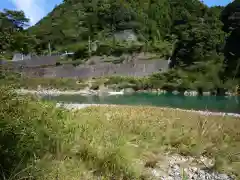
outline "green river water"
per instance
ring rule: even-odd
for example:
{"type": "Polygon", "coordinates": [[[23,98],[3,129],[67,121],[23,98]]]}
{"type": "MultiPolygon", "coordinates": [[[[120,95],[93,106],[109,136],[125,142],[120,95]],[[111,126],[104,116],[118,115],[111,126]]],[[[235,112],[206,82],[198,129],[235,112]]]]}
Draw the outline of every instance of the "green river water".
{"type": "Polygon", "coordinates": [[[74,103],[97,104],[102,104],[137,105],[149,105],[163,107],[179,108],[184,109],[202,110],[206,110],[216,112],[240,113],[240,97],[234,96],[230,97],[218,96],[188,96],[168,94],[161,95],[150,93],[136,93],[132,94],[126,95],[102,96],[89,96],[71,95],[49,96],[45,96],[44,99],[58,101],[56,102],[74,103]]]}

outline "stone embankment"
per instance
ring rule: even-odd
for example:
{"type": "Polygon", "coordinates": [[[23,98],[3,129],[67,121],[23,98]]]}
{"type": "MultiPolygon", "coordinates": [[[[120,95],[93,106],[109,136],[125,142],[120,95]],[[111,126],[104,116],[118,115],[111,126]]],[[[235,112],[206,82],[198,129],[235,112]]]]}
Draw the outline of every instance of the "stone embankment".
{"type": "Polygon", "coordinates": [[[35,57],[29,60],[15,61],[11,61],[11,64],[7,61],[0,60],[0,64],[4,65],[5,67],[10,68],[14,71],[19,72],[26,76],[34,78],[36,77],[55,78],[89,78],[93,77],[114,76],[127,76],[142,77],[150,75],[159,72],[159,68],[164,72],[168,71],[169,65],[169,61],[159,58],[159,55],[146,53],[140,53],[136,55],[129,55],[125,54],[120,57],[108,56],[93,56],[89,58],[86,62],[82,61],[79,65],[69,64],[61,64],[58,56],[49,56],[35,57]]]}

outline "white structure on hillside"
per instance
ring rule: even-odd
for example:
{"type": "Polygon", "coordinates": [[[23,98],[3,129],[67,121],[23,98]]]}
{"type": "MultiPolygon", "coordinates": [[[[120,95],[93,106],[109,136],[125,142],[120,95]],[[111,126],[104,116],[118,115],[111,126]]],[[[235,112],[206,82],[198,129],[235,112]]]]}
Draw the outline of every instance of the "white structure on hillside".
{"type": "Polygon", "coordinates": [[[128,29],[130,30],[125,30],[114,33],[114,35],[115,39],[119,40],[128,41],[137,41],[137,37],[134,32],[135,31],[128,29]]]}

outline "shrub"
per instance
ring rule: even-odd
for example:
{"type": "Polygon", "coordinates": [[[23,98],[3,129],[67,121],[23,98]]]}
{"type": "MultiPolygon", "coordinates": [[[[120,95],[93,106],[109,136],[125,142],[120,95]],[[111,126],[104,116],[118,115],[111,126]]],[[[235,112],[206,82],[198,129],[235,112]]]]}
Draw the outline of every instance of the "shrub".
{"type": "Polygon", "coordinates": [[[125,80],[123,77],[119,76],[110,76],[112,77],[108,77],[108,79],[105,83],[105,85],[118,84],[124,82],[125,80]]]}
{"type": "Polygon", "coordinates": [[[94,55],[100,55],[98,56],[107,55],[121,56],[123,54],[130,54],[137,53],[141,52],[143,45],[141,44],[137,44],[117,41],[117,42],[110,41],[108,42],[104,42],[100,43],[96,51],[95,53],[94,51],[94,55]]]}
{"type": "Polygon", "coordinates": [[[120,83],[117,85],[118,89],[122,89],[131,88],[135,89],[136,88],[136,84],[131,84],[127,82],[123,82],[121,83],[120,83]]]}
{"type": "Polygon", "coordinates": [[[93,85],[89,88],[92,90],[99,90],[100,85],[97,83],[96,83],[92,84],[93,85]]]}
{"type": "Polygon", "coordinates": [[[89,55],[88,56],[88,51],[86,47],[81,48],[83,49],[79,49],[75,52],[74,57],[74,59],[83,59],[88,57],[89,55]]]}
{"type": "Polygon", "coordinates": [[[20,85],[18,86],[22,88],[33,89],[38,89],[36,88],[40,85],[42,88],[49,89],[57,89],[64,90],[68,89],[73,90],[79,90],[84,88],[88,85],[86,85],[82,83],[76,83],[80,81],[83,82],[81,79],[62,78],[33,78],[23,77],[18,80],[18,81],[20,85]]]}
{"type": "MultiPolygon", "coordinates": [[[[39,180],[44,179],[48,180],[57,179],[61,180],[66,179],[98,179],[90,170],[95,170],[95,173],[100,173],[99,175],[108,179],[113,176],[118,179],[121,177],[126,177],[126,179],[134,179],[134,172],[128,157],[126,143],[119,134],[102,136],[103,129],[97,127],[102,119],[98,122],[93,118],[94,121],[91,120],[91,116],[82,114],[81,116],[63,109],[54,107],[57,104],[39,100],[31,96],[20,96],[7,86],[0,84],[0,91],[0,155],[1,179],[34,179],[39,180]]],[[[2,79],[4,81],[8,78],[2,79]]]]}
{"type": "MultiPolygon", "coordinates": [[[[56,109],[54,104],[50,103],[42,102],[33,97],[19,96],[7,87],[1,86],[0,91],[1,95],[0,100],[1,100],[0,107],[0,150],[1,166],[3,174],[6,178],[14,175],[21,176],[26,175],[30,171],[29,167],[35,163],[35,160],[40,159],[47,155],[52,157],[50,159],[59,159],[58,155],[62,154],[67,151],[68,146],[65,144],[69,144],[68,140],[73,132],[72,126],[67,126],[67,119],[69,118],[69,114],[60,109],[56,109]],[[60,147],[60,142],[66,145],[60,147]]],[[[12,178],[17,180],[17,177],[12,178]]]]}

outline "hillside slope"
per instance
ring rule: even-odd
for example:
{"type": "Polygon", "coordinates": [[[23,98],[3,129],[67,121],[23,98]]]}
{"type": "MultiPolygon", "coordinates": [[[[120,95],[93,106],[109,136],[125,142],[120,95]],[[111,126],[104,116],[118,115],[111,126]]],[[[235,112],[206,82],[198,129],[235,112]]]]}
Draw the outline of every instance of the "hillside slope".
{"type": "Polygon", "coordinates": [[[101,39],[114,32],[126,29],[133,29],[137,34],[140,41],[153,40],[163,40],[167,35],[171,34],[176,23],[182,23],[191,18],[192,19],[204,16],[208,10],[206,6],[197,0],[192,1],[168,0],[143,0],[137,1],[133,0],[129,1],[105,0],[93,0],[89,1],[83,0],[84,1],[74,0],[66,0],[58,6],[50,13],[38,23],[34,27],[30,28],[30,31],[37,36],[43,46],[50,41],[55,46],[60,45],[64,45],[88,40],[89,35],[94,39],[101,39]]]}

